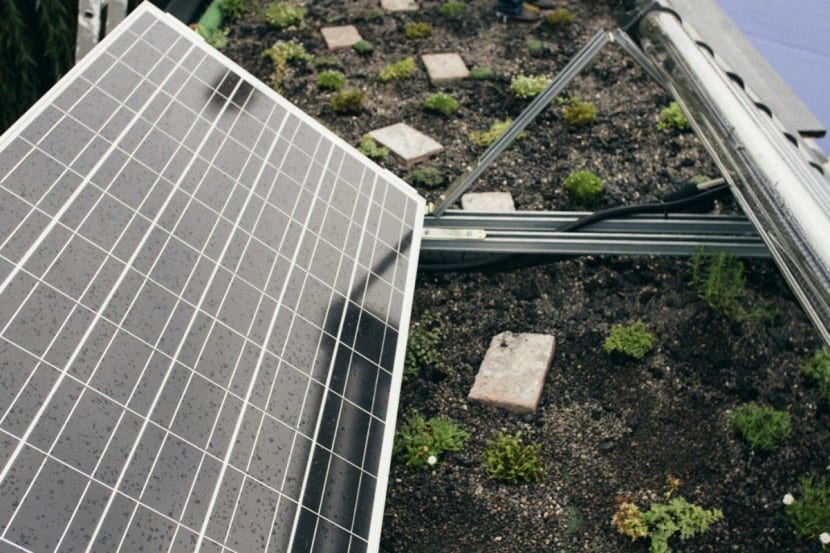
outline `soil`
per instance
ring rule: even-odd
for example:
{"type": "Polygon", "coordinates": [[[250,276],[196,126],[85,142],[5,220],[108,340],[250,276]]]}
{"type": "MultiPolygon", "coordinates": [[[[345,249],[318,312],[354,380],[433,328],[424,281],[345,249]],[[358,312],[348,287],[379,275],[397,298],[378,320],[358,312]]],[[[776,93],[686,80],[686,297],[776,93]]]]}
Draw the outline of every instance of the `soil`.
{"type": "MultiPolygon", "coordinates": [[[[682,480],[678,493],[700,506],[722,508],[725,517],[704,534],[671,544],[676,552],[740,551],[745,552],[820,551],[818,541],[797,540],[783,514],[782,496],[795,490],[801,474],[827,474],[830,413],[799,368],[821,345],[815,332],[771,260],[746,261],[747,302],[765,306],[775,316],[739,322],[729,320],[702,301],[690,279],[688,258],[588,256],[562,259],[513,271],[419,273],[412,319],[417,322],[428,311],[443,329],[442,355],[451,372],[428,370],[404,382],[399,417],[447,415],[472,434],[461,452],[446,455],[429,471],[415,471],[396,460],[391,467],[381,551],[441,552],[644,552],[648,545],[617,533],[610,522],[620,498],[634,499],[643,509],[664,495],[668,475],[682,480]],[[558,345],[538,412],[522,416],[467,401],[467,395],[491,337],[505,330],[552,334],[558,345]],[[541,483],[509,485],[489,479],[481,464],[482,448],[500,431],[521,432],[525,442],[539,444],[547,474],[541,483]],[[793,434],[774,453],[753,453],[728,423],[727,412],[751,400],[790,412],[793,434]],[[658,338],[656,349],[640,362],[611,359],[600,347],[612,326],[642,321],[658,338]]],[[[311,1],[301,29],[276,30],[265,26],[261,10],[251,10],[231,27],[226,54],[267,83],[274,67],[260,54],[278,40],[297,40],[313,56],[334,58],[347,83],[366,92],[367,108],[357,115],[336,115],[328,106],[333,93],[317,90],[315,64],[291,64],[282,82],[281,93],[353,145],[368,131],[403,121],[440,142],[446,150],[427,162],[452,181],[483,153],[467,139],[470,132],[519,114],[528,103],[509,92],[510,79],[517,74],[554,76],[597,31],[617,27],[612,1],[571,0],[561,3],[575,15],[570,25],[502,23],[494,15],[494,1],[466,2],[463,17],[440,16],[440,2],[423,1],[414,12],[384,13],[374,1],[311,1]],[[430,84],[419,54],[458,52],[469,67],[487,67],[495,73],[493,81],[464,80],[438,86],[430,84]],[[354,24],[376,50],[364,58],[351,49],[328,51],[319,30],[322,26],[354,24]],[[414,77],[384,85],[376,78],[381,68],[410,55],[418,60],[414,77]],[[422,100],[435,92],[448,92],[461,102],[459,112],[449,117],[424,112],[422,100]],[[419,40],[404,39],[405,22],[430,22],[433,36],[419,40]],[[524,42],[531,37],[544,43],[542,55],[531,56],[524,42]]],[[[577,129],[563,124],[561,106],[554,102],[476,183],[472,191],[509,191],[522,210],[575,209],[560,183],[572,170],[591,169],[605,180],[606,190],[593,209],[654,200],[696,175],[717,176],[716,169],[692,132],[658,131],[659,112],[672,98],[613,43],[569,86],[564,95],[594,101],[599,113],[596,123],[577,129]]],[[[390,156],[380,163],[407,181],[411,172],[390,156]]],[[[430,201],[437,199],[440,189],[418,189],[430,201]]]]}

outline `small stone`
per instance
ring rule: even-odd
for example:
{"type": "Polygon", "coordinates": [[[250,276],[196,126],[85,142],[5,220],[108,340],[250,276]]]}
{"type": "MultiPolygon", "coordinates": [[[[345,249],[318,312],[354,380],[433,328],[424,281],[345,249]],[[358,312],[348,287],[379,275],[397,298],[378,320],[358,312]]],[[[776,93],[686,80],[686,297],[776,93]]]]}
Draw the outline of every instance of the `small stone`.
{"type": "Polygon", "coordinates": [[[516,210],[512,196],[509,192],[472,192],[462,195],[461,202],[462,209],[470,211],[499,212],[512,212],[516,210]]]}
{"type": "Polygon", "coordinates": [[[405,11],[413,11],[418,9],[418,4],[412,0],[381,0],[381,6],[384,10],[392,12],[405,11]]]}

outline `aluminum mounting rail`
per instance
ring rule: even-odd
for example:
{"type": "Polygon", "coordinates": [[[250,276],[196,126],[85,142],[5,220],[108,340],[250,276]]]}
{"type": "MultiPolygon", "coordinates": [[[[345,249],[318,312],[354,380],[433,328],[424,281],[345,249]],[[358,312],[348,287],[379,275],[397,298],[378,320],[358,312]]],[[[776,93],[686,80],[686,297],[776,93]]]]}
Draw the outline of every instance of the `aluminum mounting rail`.
{"type": "Polygon", "coordinates": [[[747,257],[769,257],[769,252],[749,221],[742,216],[724,215],[688,215],[648,216],[642,215],[601,221],[574,232],[558,232],[557,229],[587,214],[583,212],[520,212],[502,213],[472,212],[449,210],[440,218],[428,215],[425,220],[421,252],[473,252],[497,254],[593,254],[690,255],[702,246],[707,253],[724,252],[747,257]]]}

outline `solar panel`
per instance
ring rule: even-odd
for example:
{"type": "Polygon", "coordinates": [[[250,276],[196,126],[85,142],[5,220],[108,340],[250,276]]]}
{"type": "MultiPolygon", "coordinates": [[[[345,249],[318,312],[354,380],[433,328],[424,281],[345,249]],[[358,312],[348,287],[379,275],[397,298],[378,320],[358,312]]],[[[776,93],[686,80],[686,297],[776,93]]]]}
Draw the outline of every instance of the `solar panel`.
{"type": "Polygon", "coordinates": [[[395,176],[371,163],[302,112],[208,46],[184,26],[145,2],[0,139],[0,551],[364,551],[377,550],[424,207],[423,200],[395,176]]]}

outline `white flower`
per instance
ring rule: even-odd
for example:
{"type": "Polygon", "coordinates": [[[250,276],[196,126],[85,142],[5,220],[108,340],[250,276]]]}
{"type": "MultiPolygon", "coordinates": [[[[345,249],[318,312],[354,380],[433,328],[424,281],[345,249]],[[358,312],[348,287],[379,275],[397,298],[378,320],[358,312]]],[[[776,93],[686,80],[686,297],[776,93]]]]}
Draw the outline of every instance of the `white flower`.
{"type": "Polygon", "coordinates": [[[788,506],[793,504],[795,500],[795,499],[792,494],[788,493],[783,497],[783,503],[788,506]]]}
{"type": "Polygon", "coordinates": [[[437,462],[437,457],[434,455],[430,455],[427,460],[428,465],[432,466],[436,464],[437,462]]]}
{"type": "Polygon", "coordinates": [[[824,532],[819,535],[819,539],[822,544],[825,545],[830,544],[830,533],[826,532],[824,532]]]}

